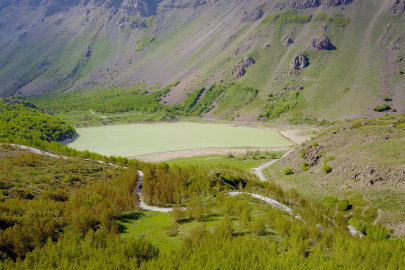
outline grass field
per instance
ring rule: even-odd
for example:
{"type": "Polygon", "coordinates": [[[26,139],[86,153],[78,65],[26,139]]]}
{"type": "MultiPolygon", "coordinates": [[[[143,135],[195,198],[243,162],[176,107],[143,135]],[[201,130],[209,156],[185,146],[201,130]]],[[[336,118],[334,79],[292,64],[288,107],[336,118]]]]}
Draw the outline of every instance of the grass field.
{"type": "Polygon", "coordinates": [[[79,150],[88,150],[97,152],[104,155],[117,155],[130,157],[165,152],[215,147],[229,148],[236,147],[287,147],[292,146],[290,142],[277,132],[272,130],[261,129],[242,127],[234,127],[223,125],[204,124],[184,122],[179,123],[163,124],[143,124],[119,125],[96,127],[77,129],[79,135],[79,139],[68,145],[79,150]]]}
{"type": "MultiPolygon", "coordinates": [[[[162,252],[168,252],[178,250],[190,231],[192,229],[202,224],[209,230],[213,230],[225,217],[217,213],[207,216],[204,220],[200,222],[190,219],[175,223],[172,218],[170,213],[163,213],[155,212],[143,211],[138,212],[130,213],[121,217],[117,222],[123,239],[131,237],[142,237],[150,241],[154,244],[159,247],[162,252]],[[178,235],[170,238],[166,233],[166,228],[174,224],[178,224],[178,235]]],[[[252,217],[262,216],[267,206],[267,204],[253,197],[245,195],[239,195],[234,197],[235,201],[240,200],[247,200],[252,210],[252,217]]],[[[246,237],[268,237],[273,231],[269,228],[265,228],[268,235],[262,236],[258,236],[252,233],[242,230],[240,223],[236,218],[231,217],[235,232],[246,237]]],[[[272,237],[276,237],[278,236],[273,234],[272,237]]]]}
{"type": "MultiPolygon", "coordinates": [[[[247,170],[258,167],[272,160],[273,156],[271,155],[260,155],[263,157],[259,157],[254,158],[246,155],[229,158],[223,155],[213,155],[196,157],[186,158],[178,158],[165,162],[170,165],[177,164],[183,166],[192,165],[207,166],[212,165],[216,165],[220,164],[247,170]]],[[[274,153],[276,157],[280,157],[282,153],[274,153]]]]}

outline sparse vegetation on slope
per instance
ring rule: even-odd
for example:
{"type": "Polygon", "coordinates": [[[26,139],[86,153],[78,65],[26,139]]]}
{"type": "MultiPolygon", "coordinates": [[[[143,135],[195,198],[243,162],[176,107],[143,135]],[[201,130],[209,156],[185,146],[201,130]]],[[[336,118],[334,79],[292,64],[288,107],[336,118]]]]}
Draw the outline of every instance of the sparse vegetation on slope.
{"type": "Polygon", "coordinates": [[[154,41],[154,37],[150,36],[143,35],[136,41],[137,45],[135,49],[135,51],[141,51],[150,44],[154,41]]]}

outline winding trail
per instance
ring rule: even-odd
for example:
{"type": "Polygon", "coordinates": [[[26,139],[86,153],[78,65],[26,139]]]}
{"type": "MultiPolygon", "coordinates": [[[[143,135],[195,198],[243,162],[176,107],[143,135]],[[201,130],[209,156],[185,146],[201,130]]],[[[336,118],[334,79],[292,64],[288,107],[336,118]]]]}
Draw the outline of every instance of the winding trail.
{"type": "MultiPolygon", "coordinates": [[[[262,170],[267,167],[277,162],[280,159],[276,159],[263,165],[259,167],[254,169],[255,171],[255,172],[261,181],[266,181],[266,180],[263,174],[262,175],[262,170]]],[[[282,156],[281,159],[288,156],[290,154],[295,151],[295,149],[291,149],[282,156]]]]}
{"type": "MultiPolygon", "coordinates": [[[[139,209],[146,211],[162,212],[165,213],[170,212],[174,209],[171,207],[162,207],[150,206],[145,203],[142,197],[141,192],[141,187],[143,179],[143,172],[138,170],[138,182],[136,187],[134,191],[138,196],[140,200],[139,209]]],[[[247,194],[251,196],[261,200],[268,204],[272,205],[274,207],[282,210],[287,212],[292,216],[292,209],[270,198],[263,196],[259,194],[255,194],[244,192],[229,192],[228,195],[231,196],[235,196],[241,194],[247,194]]],[[[61,158],[68,159],[68,157],[64,157],[53,154],[31,147],[21,145],[9,144],[18,148],[31,151],[31,152],[42,155],[57,158],[61,158]]],[[[256,169],[256,172],[261,180],[264,181],[265,179],[262,173],[262,169],[273,164],[280,159],[277,159],[263,165],[256,169]]],[[[353,236],[358,235],[360,238],[364,235],[352,226],[348,224],[348,229],[353,236]]],[[[109,166],[113,166],[117,168],[121,168],[114,164],[110,163],[106,163],[102,161],[96,161],[97,163],[106,164],[109,166]]],[[[292,153],[296,149],[292,149],[283,155],[282,159],[292,153]]],[[[294,218],[301,219],[300,215],[294,218]]],[[[90,161],[89,159],[85,159],[86,161],[90,161]]],[[[125,169],[128,167],[122,167],[125,169]]],[[[321,231],[324,228],[320,228],[321,231]]]]}

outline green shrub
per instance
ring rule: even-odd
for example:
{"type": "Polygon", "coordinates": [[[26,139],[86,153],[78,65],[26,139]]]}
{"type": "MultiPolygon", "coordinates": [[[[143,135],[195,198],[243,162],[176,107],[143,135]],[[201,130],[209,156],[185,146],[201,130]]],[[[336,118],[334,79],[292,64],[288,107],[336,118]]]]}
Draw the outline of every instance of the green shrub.
{"type": "Polygon", "coordinates": [[[177,86],[180,82],[180,80],[177,81],[169,85],[169,87],[173,87],[177,86]]]}
{"type": "Polygon", "coordinates": [[[154,37],[150,36],[143,35],[136,41],[137,45],[135,49],[135,51],[141,51],[147,46],[154,41],[154,37]]]}
{"type": "Polygon", "coordinates": [[[386,104],[382,104],[382,105],[374,107],[374,109],[372,110],[379,112],[385,111],[390,109],[390,106],[386,104]]]}
{"type": "Polygon", "coordinates": [[[347,25],[351,22],[351,20],[350,18],[345,16],[341,14],[334,14],[332,19],[334,24],[341,27],[345,27],[347,25]]]}
{"type": "Polygon", "coordinates": [[[392,98],[388,96],[387,96],[382,99],[385,101],[392,101],[392,98]]]}
{"type": "Polygon", "coordinates": [[[338,209],[341,211],[347,211],[349,208],[349,201],[347,200],[342,200],[338,202],[338,209]]]}
{"type": "Polygon", "coordinates": [[[302,164],[302,171],[308,171],[309,169],[309,165],[305,160],[302,164]]]}
{"type": "Polygon", "coordinates": [[[349,87],[347,88],[345,88],[343,92],[344,93],[346,93],[350,91],[352,89],[349,87]]]}
{"type": "Polygon", "coordinates": [[[363,195],[361,194],[354,194],[348,198],[350,205],[361,207],[364,207],[368,205],[368,203],[364,200],[363,199],[363,195]]]}
{"type": "Polygon", "coordinates": [[[306,154],[307,150],[303,150],[302,152],[301,150],[301,158],[304,158],[305,154],[306,154]]]}
{"type": "Polygon", "coordinates": [[[336,197],[332,196],[326,196],[324,199],[325,204],[330,207],[332,207],[336,205],[337,202],[338,204],[338,201],[336,197]]]}
{"type": "Polygon", "coordinates": [[[313,20],[316,21],[322,21],[331,20],[330,16],[329,18],[325,13],[321,13],[317,14],[316,16],[314,16],[313,20]]]}
{"type": "Polygon", "coordinates": [[[322,166],[322,171],[323,169],[324,174],[329,174],[327,173],[331,172],[331,168],[330,165],[326,164],[322,166]]]}
{"type": "Polygon", "coordinates": [[[266,99],[270,102],[263,111],[263,116],[269,119],[277,119],[283,114],[296,108],[302,108],[306,106],[305,99],[299,91],[295,90],[283,95],[266,99]]]}
{"type": "Polygon", "coordinates": [[[361,221],[355,218],[351,218],[348,223],[358,230],[359,231],[364,234],[366,233],[366,225],[361,221]]]}
{"type": "Polygon", "coordinates": [[[382,227],[381,224],[376,224],[378,225],[369,225],[366,232],[367,232],[367,236],[371,237],[373,240],[380,241],[389,239],[390,237],[386,228],[382,227]]]}
{"type": "Polygon", "coordinates": [[[284,170],[284,175],[289,175],[293,174],[293,172],[291,168],[288,168],[284,170]]]}
{"type": "Polygon", "coordinates": [[[330,161],[334,160],[335,159],[334,156],[331,156],[327,158],[322,162],[325,164],[326,164],[330,161]]]}
{"type": "Polygon", "coordinates": [[[314,144],[313,142],[311,146],[313,147],[317,147],[318,145],[317,141],[316,143],[315,141],[314,144]]]}
{"type": "Polygon", "coordinates": [[[364,215],[363,219],[364,221],[369,223],[374,222],[378,215],[378,209],[375,207],[370,207],[364,211],[364,215]]]}
{"type": "Polygon", "coordinates": [[[165,228],[165,232],[167,236],[172,237],[174,237],[178,235],[179,233],[179,226],[175,224],[174,224],[172,225],[171,225],[165,228]]]}
{"type": "Polygon", "coordinates": [[[360,122],[355,122],[352,126],[353,128],[357,128],[362,127],[362,123],[360,122]]]}
{"type": "Polygon", "coordinates": [[[321,21],[332,22],[337,26],[344,27],[350,23],[351,21],[351,19],[341,14],[334,14],[332,18],[328,16],[324,13],[319,13],[312,19],[315,21],[321,21]]]}

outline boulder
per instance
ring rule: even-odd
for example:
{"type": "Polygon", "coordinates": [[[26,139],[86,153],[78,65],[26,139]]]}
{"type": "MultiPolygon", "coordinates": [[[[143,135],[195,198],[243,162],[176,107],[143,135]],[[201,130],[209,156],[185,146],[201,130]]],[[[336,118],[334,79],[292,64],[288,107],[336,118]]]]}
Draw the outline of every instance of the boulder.
{"type": "Polygon", "coordinates": [[[288,47],[290,45],[294,43],[293,39],[289,36],[287,36],[283,38],[282,41],[284,47],[288,47]]]}
{"type": "Polygon", "coordinates": [[[331,45],[330,39],[324,36],[322,36],[318,38],[314,38],[311,42],[310,48],[316,50],[328,50],[332,48],[332,43],[331,45]]]}
{"type": "Polygon", "coordinates": [[[240,78],[246,73],[245,68],[248,67],[252,66],[256,63],[249,55],[245,56],[237,62],[237,63],[232,70],[232,74],[234,75],[235,79],[239,79],[240,78]]]}
{"type": "Polygon", "coordinates": [[[262,17],[264,13],[262,9],[258,8],[255,9],[249,12],[245,11],[244,14],[243,19],[242,17],[242,22],[253,22],[258,20],[262,17]]]}
{"type": "Polygon", "coordinates": [[[289,69],[291,74],[295,71],[300,70],[308,66],[308,57],[304,54],[301,52],[299,52],[294,58],[290,65],[289,69]]]}

